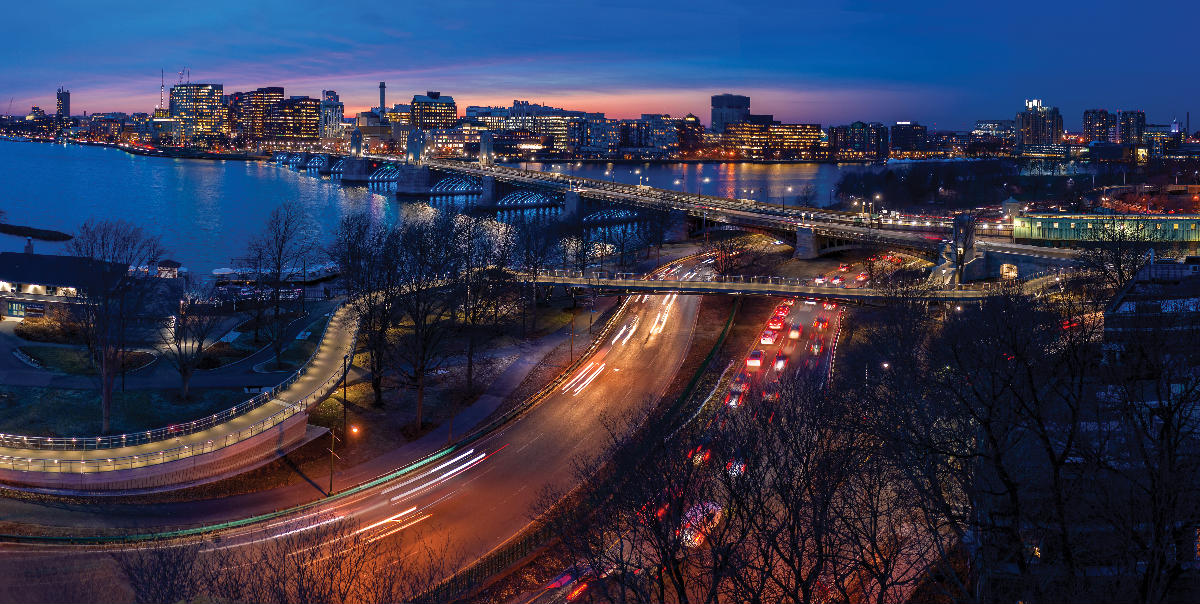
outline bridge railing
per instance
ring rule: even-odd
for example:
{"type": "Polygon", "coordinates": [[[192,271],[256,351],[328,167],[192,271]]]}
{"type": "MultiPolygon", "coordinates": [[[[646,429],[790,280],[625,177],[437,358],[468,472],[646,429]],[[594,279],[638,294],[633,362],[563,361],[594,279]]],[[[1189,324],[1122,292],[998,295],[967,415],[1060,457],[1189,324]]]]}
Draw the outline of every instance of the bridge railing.
{"type": "Polygon", "coordinates": [[[340,309],[346,307],[340,307],[331,313],[331,319],[326,325],[319,345],[301,367],[276,386],[234,406],[200,419],[170,425],[155,429],[109,436],[49,437],[18,435],[0,433],[0,447],[42,450],[87,450],[110,449],[144,444],[176,438],[204,431],[225,423],[252,411],[271,401],[306,375],[317,355],[325,349],[330,327],[334,323],[332,319],[340,309]]]}

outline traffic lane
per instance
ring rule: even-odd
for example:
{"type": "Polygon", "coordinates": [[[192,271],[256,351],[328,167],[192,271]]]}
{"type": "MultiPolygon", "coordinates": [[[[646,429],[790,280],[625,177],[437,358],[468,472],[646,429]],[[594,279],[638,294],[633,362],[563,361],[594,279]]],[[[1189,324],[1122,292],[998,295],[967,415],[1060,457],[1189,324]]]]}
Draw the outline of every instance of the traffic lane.
{"type": "MultiPolygon", "coordinates": [[[[392,489],[405,478],[283,521],[222,533],[220,547],[253,547],[281,531],[295,532],[336,517],[355,517],[364,527],[383,522],[380,531],[396,525],[395,538],[420,534],[426,543],[452,542],[468,560],[481,555],[524,527],[544,486],[563,490],[574,484],[573,461],[577,454],[591,449],[598,456],[610,444],[601,417],[603,411],[616,415],[636,409],[666,389],[686,354],[700,300],[695,296],[675,296],[671,315],[662,321],[662,331],[652,336],[644,330],[641,346],[633,338],[615,348],[606,344],[595,356],[609,367],[578,392],[556,392],[512,425],[476,444],[468,458],[459,461],[471,465],[445,480],[439,479],[460,466],[447,467],[398,492],[392,489]],[[406,515],[388,524],[392,518],[414,506],[419,514],[406,515]]],[[[113,570],[106,550],[14,545],[2,546],[10,553],[20,552],[21,565],[35,559],[75,571],[67,574],[80,578],[109,576],[113,570]]],[[[626,313],[649,325],[662,311],[664,296],[649,296],[626,313]]],[[[47,579],[51,588],[63,580],[61,572],[47,579]]],[[[7,587],[36,587],[37,581],[7,587]]],[[[400,548],[414,549],[412,544],[401,541],[400,548]]],[[[16,556],[4,555],[8,562],[17,562],[16,556]]]]}
{"type": "MultiPolygon", "coordinates": [[[[559,391],[520,421],[479,445],[499,452],[471,472],[413,500],[398,502],[397,509],[414,506],[431,517],[422,525],[423,538],[433,543],[449,543],[467,561],[485,554],[522,529],[544,509],[543,492],[564,493],[577,484],[576,463],[590,464],[606,451],[612,442],[604,417],[620,420],[624,414],[634,413],[657,400],[673,380],[687,350],[699,300],[694,296],[679,296],[675,303],[679,310],[668,319],[663,333],[647,337],[648,345],[634,346],[635,340],[610,350],[603,360],[604,369],[582,390],[559,391]]],[[[650,309],[642,309],[640,321],[649,321],[650,309]]]]}

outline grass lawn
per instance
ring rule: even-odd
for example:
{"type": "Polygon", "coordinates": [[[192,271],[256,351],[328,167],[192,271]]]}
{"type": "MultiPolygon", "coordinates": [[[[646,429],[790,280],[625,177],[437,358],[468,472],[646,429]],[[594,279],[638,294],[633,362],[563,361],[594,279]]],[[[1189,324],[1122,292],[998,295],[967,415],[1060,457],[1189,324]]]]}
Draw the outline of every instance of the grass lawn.
{"type": "MultiPolygon", "coordinates": [[[[297,369],[308,360],[319,345],[326,325],[329,321],[329,316],[322,316],[304,328],[308,333],[307,337],[301,340],[293,339],[285,345],[284,349],[280,356],[280,369],[297,369]]],[[[266,367],[274,367],[270,365],[266,367]]]]}
{"type": "MultiPolygon", "coordinates": [[[[46,369],[74,375],[95,375],[96,371],[86,348],[74,348],[30,345],[21,347],[21,351],[38,362],[46,369]]],[[[125,365],[126,369],[135,369],[141,367],[153,359],[153,355],[145,352],[135,351],[126,356],[125,365]]]]}
{"type": "MultiPolygon", "coordinates": [[[[101,413],[98,389],[73,389],[9,386],[0,386],[0,432],[42,436],[92,436],[101,434],[101,413]]],[[[239,389],[192,389],[190,400],[178,403],[176,390],[114,391],[112,414],[112,433],[120,433],[145,430],[200,418],[234,405],[251,397],[239,389]]]]}

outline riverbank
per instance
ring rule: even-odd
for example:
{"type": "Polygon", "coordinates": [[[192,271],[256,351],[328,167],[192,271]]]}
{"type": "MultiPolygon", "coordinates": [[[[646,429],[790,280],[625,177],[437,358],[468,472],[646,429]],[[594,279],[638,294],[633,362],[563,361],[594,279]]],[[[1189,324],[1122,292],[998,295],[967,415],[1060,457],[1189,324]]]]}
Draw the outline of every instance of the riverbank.
{"type": "Polygon", "coordinates": [[[10,235],[20,237],[27,237],[41,241],[60,242],[67,241],[73,238],[71,234],[49,229],[44,229],[20,225],[16,225],[4,223],[0,223],[0,234],[10,235]]]}

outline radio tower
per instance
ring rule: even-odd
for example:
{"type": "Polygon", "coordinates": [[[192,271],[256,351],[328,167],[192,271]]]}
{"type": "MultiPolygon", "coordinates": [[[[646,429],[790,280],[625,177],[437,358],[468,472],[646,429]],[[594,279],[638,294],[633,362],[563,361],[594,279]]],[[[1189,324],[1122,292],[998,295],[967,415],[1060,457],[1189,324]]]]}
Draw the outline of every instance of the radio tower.
{"type": "Polygon", "coordinates": [[[165,101],[165,71],[160,68],[160,102],[158,106],[159,109],[166,108],[164,107],[165,101]]]}

